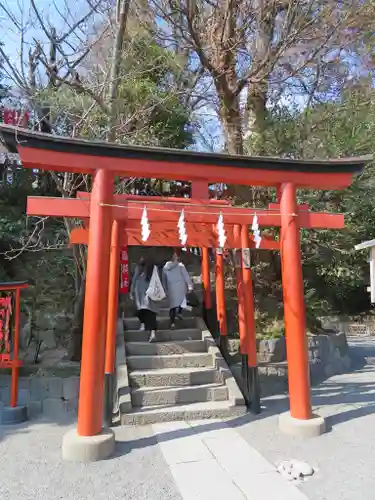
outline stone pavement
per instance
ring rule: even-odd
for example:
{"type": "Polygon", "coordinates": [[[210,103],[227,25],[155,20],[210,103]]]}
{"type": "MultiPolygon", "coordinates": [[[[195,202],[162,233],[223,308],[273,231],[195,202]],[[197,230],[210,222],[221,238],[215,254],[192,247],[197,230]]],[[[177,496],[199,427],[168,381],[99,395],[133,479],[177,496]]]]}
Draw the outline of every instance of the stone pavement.
{"type": "Polygon", "coordinates": [[[288,407],[286,397],[271,397],[261,401],[265,406],[263,413],[257,418],[246,416],[231,423],[239,433],[243,437],[272,463],[278,465],[281,461],[294,459],[303,460],[315,469],[315,474],[298,486],[310,500],[375,500],[375,476],[373,464],[375,456],[375,441],[373,437],[375,426],[375,338],[350,339],[351,350],[358,359],[357,368],[350,373],[335,376],[312,389],[314,410],[325,418],[330,430],[325,435],[308,440],[286,437],[279,433],[277,423],[277,415],[288,407]],[[365,356],[367,362],[359,364],[365,356]]]}
{"type": "Polygon", "coordinates": [[[306,496],[277,472],[274,466],[265,459],[234,430],[221,421],[208,421],[176,422],[167,422],[153,425],[153,429],[166,462],[169,466],[176,485],[184,500],[307,500],[306,496]]]}
{"type": "Polygon", "coordinates": [[[170,422],[141,427],[119,427],[115,429],[117,444],[116,454],[112,459],[90,464],[69,463],[61,461],[61,443],[63,435],[72,423],[35,420],[17,427],[0,427],[0,500],[48,500],[52,499],[71,500],[282,500],[373,500],[375,487],[373,464],[375,453],[375,442],[372,436],[375,428],[375,339],[358,339],[352,342],[352,348],[359,358],[366,356],[368,361],[349,374],[335,376],[313,389],[313,402],[317,412],[326,417],[330,432],[318,438],[300,440],[282,435],[278,430],[276,415],[287,408],[286,397],[273,397],[264,399],[265,411],[258,417],[249,415],[226,422],[218,421],[170,422]],[[290,483],[276,472],[275,467],[283,460],[302,459],[315,469],[314,475],[297,485],[290,483]]]}
{"type": "Polygon", "coordinates": [[[61,461],[61,440],[69,425],[53,423],[39,420],[15,427],[0,427],[0,500],[48,500],[52,499],[69,500],[252,500],[307,500],[306,496],[277,473],[272,465],[260,455],[235,431],[221,421],[171,422],[140,427],[119,427],[115,429],[117,445],[115,457],[101,462],[86,464],[69,463],[61,461]]]}

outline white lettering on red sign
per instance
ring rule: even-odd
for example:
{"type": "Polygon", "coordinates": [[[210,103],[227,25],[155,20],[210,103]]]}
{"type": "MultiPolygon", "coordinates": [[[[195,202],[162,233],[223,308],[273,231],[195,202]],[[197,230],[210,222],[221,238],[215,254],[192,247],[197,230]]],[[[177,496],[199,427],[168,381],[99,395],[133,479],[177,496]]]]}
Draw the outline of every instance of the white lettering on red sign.
{"type": "Polygon", "coordinates": [[[129,272],[128,251],[128,247],[123,247],[120,251],[120,292],[121,294],[125,294],[129,292],[129,272]]]}

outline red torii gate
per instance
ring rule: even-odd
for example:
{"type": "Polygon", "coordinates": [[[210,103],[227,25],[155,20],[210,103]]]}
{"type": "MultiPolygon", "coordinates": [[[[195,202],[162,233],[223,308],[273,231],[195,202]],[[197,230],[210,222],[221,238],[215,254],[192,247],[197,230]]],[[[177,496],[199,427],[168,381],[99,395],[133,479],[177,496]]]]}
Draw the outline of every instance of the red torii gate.
{"type": "MultiPolygon", "coordinates": [[[[217,248],[216,222],[220,213],[225,215],[227,240],[225,248],[239,249],[256,247],[248,232],[248,226],[256,215],[261,218],[262,225],[279,227],[281,222],[279,204],[270,204],[268,210],[241,209],[232,206],[226,201],[208,199],[208,185],[206,185],[206,199],[153,197],[129,195],[113,195],[113,217],[116,221],[116,233],[112,232],[110,275],[106,345],[105,383],[106,421],[110,422],[111,399],[107,396],[113,392],[113,383],[118,287],[118,265],[119,247],[125,245],[139,245],[181,247],[177,232],[177,222],[183,208],[189,239],[189,246],[202,248],[202,273],[204,289],[204,303],[206,311],[211,309],[211,296],[209,270],[208,248],[217,248]],[[141,237],[141,215],[145,206],[148,211],[148,218],[152,229],[150,238],[144,243],[141,237]]],[[[257,382],[256,336],[251,272],[249,264],[242,270],[243,277],[236,273],[239,310],[240,350],[244,367],[244,387],[248,386],[247,402],[257,414],[260,410],[259,392],[257,382]],[[245,287],[241,279],[245,277],[245,287]]],[[[90,192],[77,192],[77,199],[60,198],[28,197],[27,215],[59,216],[81,218],[86,227],[73,229],[69,239],[72,244],[88,244],[90,212],[90,192]]],[[[220,343],[223,353],[227,353],[227,322],[225,300],[223,256],[216,251],[216,282],[217,312],[220,334],[220,343]]],[[[340,214],[311,213],[307,204],[297,206],[301,227],[313,228],[326,227],[339,229],[344,227],[344,216],[340,214]]],[[[280,243],[264,235],[259,249],[280,250],[280,243]]]]}
{"type": "MultiPolygon", "coordinates": [[[[255,213],[245,209],[241,213],[227,201],[208,200],[208,185],[206,185],[206,199],[153,197],[129,195],[114,195],[114,207],[118,210],[113,216],[116,222],[112,228],[107,327],[106,341],[105,386],[105,406],[106,424],[111,422],[112,401],[110,396],[113,392],[115,356],[116,323],[118,304],[118,275],[120,246],[133,245],[183,247],[177,235],[177,222],[182,210],[184,210],[189,246],[202,248],[202,274],[204,290],[204,306],[206,311],[212,309],[208,249],[217,247],[217,230],[214,224],[188,222],[192,219],[196,221],[217,220],[220,213],[226,208],[226,214],[238,221],[249,219],[251,221],[255,213]],[[145,205],[151,213],[151,235],[145,244],[141,237],[141,215],[145,205]]],[[[259,391],[257,385],[256,340],[255,323],[251,275],[251,269],[243,272],[248,278],[245,287],[238,286],[238,300],[246,314],[239,314],[240,332],[240,350],[245,368],[244,375],[244,387],[250,385],[254,393],[245,395],[249,405],[256,413],[260,411],[259,391]]],[[[77,199],[36,197],[28,197],[27,208],[27,215],[61,216],[82,219],[86,227],[73,229],[70,235],[70,244],[87,244],[89,235],[90,205],[90,192],[77,192],[77,199]]],[[[220,332],[220,345],[227,353],[227,322],[225,302],[223,254],[216,251],[216,280],[217,314],[220,332]]],[[[255,243],[248,233],[248,225],[244,224],[245,231],[243,237],[236,235],[235,228],[240,225],[227,224],[226,229],[227,242],[224,248],[255,248],[255,243]]],[[[263,234],[260,249],[280,250],[280,243],[263,234]]],[[[277,218],[273,212],[262,210],[263,218],[268,219],[267,215],[271,216],[271,221],[277,225],[277,218]]],[[[330,221],[336,226],[343,225],[343,218],[339,215],[330,221]]],[[[304,217],[304,222],[310,226],[309,217],[304,217]]]]}
{"type": "MultiPolygon", "coordinates": [[[[11,152],[19,153],[23,166],[28,168],[93,174],[93,185],[90,201],[90,218],[84,324],[78,421],[78,430],[65,435],[63,443],[63,455],[66,459],[84,455],[96,459],[110,455],[114,449],[114,435],[102,427],[105,344],[111,228],[116,209],[113,197],[114,176],[138,176],[164,179],[194,181],[206,187],[208,182],[276,187],[279,194],[279,217],[281,229],[280,247],[282,262],[284,305],[288,362],[290,406],[290,413],[280,416],[280,426],[286,432],[317,434],[324,431],[324,420],[312,414],[310,396],[304,300],[299,231],[304,216],[297,206],[296,188],[331,189],[344,189],[351,184],[353,175],[362,171],[366,163],[371,162],[371,157],[325,161],[306,161],[272,158],[256,158],[136,147],[66,138],[25,131],[12,127],[0,126],[2,140],[11,152]]],[[[228,218],[223,207],[224,219],[228,218]]],[[[247,230],[242,233],[248,236],[247,230]]]]}

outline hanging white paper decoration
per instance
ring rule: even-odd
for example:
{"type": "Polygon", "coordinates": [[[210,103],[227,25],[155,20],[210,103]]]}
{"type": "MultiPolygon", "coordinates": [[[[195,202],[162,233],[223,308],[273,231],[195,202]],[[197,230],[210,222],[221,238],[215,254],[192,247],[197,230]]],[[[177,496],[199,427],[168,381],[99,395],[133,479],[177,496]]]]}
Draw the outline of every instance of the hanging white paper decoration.
{"type": "Polygon", "coordinates": [[[143,242],[147,241],[151,233],[150,229],[149,224],[148,218],[147,211],[146,207],[144,207],[141,219],[141,234],[142,240],[143,242]]]}
{"type": "Polygon", "coordinates": [[[186,246],[187,238],[188,238],[186,230],[184,215],[184,210],[182,209],[178,222],[179,236],[179,238],[184,249],[186,246]]]}
{"type": "Polygon", "coordinates": [[[225,231],[223,215],[221,214],[220,213],[218,220],[217,227],[219,246],[220,248],[224,248],[227,239],[225,231]]]}
{"type": "Polygon", "coordinates": [[[255,214],[253,219],[252,228],[256,248],[259,248],[262,239],[260,235],[259,225],[257,215],[255,214]]]}

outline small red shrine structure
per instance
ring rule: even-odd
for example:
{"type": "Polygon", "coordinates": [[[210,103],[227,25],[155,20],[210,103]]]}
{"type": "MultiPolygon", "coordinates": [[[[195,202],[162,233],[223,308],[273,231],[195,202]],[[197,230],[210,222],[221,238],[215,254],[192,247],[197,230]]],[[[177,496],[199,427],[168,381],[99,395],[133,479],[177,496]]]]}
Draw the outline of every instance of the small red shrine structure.
{"type": "MultiPolygon", "coordinates": [[[[130,198],[126,199],[116,198],[113,194],[115,176],[136,176],[186,181],[192,181],[194,197],[184,205],[186,224],[206,224],[205,230],[217,222],[217,216],[221,213],[230,229],[231,246],[243,249],[242,273],[237,273],[241,313],[245,320],[240,327],[243,348],[248,360],[249,372],[254,375],[251,379],[256,384],[256,357],[251,272],[247,249],[251,248],[248,226],[257,214],[260,226],[275,226],[281,228],[280,241],[288,365],[290,412],[280,417],[280,427],[287,432],[317,434],[324,431],[324,419],[313,415],[311,406],[304,298],[300,243],[300,228],[343,228],[344,221],[343,214],[319,214],[310,212],[307,206],[297,205],[296,192],[297,188],[328,189],[346,189],[351,183],[354,175],[360,173],[371,158],[367,157],[325,161],[311,160],[307,161],[262,157],[257,158],[129,146],[59,137],[26,131],[12,127],[0,126],[1,138],[10,152],[19,153],[23,166],[27,168],[91,174],[93,178],[92,192],[71,200],[43,198],[43,202],[30,199],[28,203],[28,213],[77,217],[85,221],[85,230],[74,233],[75,242],[88,242],[88,254],[78,422],[77,430],[66,435],[63,444],[63,454],[67,459],[79,455],[83,448],[91,447],[96,450],[91,455],[97,459],[110,455],[114,449],[114,437],[110,431],[103,429],[103,392],[105,370],[113,370],[115,338],[113,318],[114,299],[118,285],[119,259],[119,247],[128,232],[137,241],[137,228],[145,202],[130,198]],[[264,210],[242,209],[208,202],[208,183],[219,183],[274,187],[277,191],[277,203],[264,210]]],[[[181,205],[173,211],[173,200],[151,202],[150,198],[147,203],[150,224],[176,224],[181,205]]],[[[216,252],[216,287],[218,316],[221,337],[226,337],[226,326],[222,252],[216,252]]],[[[208,288],[208,246],[203,246],[202,271],[204,286],[208,288]]],[[[213,232],[206,241],[196,240],[199,245],[219,246],[213,232]]]]}
{"type": "Polygon", "coordinates": [[[1,420],[3,424],[19,423],[26,420],[26,407],[22,406],[17,406],[18,398],[18,389],[19,369],[22,365],[22,361],[19,358],[20,309],[21,305],[21,290],[28,288],[28,283],[23,281],[21,282],[0,282],[0,369],[11,369],[10,406],[4,408],[1,420]]]}

